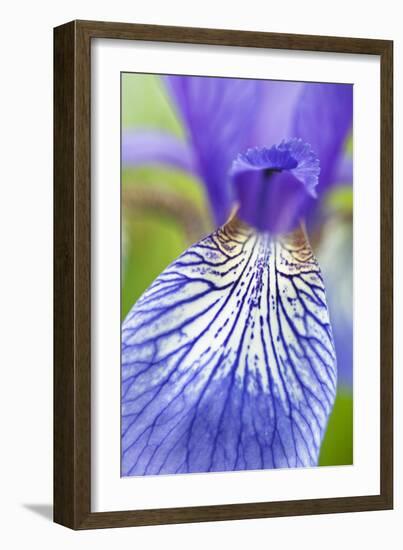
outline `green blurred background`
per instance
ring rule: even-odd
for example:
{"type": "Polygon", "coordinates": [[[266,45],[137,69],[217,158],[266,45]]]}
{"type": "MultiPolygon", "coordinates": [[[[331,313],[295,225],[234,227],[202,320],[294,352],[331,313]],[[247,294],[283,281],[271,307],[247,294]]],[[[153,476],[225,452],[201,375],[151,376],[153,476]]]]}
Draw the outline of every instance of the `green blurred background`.
{"type": "MultiPolygon", "coordinates": [[[[122,166],[122,271],[121,313],[123,320],[135,302],[166,266],[194,242],[214,228],[212,224],[204,190],[200,182],[181,171],[170,168],[154,167],[129,168],[122,166]]],[[[164,130],[172,133],[181,139],[185,139],[184,130],[167,95],[163,84],[158,76],[122,73],[122,131],[147,129],[164,130]]],[[[345,465],[353,463],[353,407],[352,388],[346,385],[338,388],[336,402],[328,424],[327,432],[322,445],[319,465],[345,465]]],[[[352,187],[339,187],[327,198],[328,209],[334,214],[332,224],[346,224],[346,214],[352,214],[352,187]]],[[[346,146],[351,150],[352,144],[351,139],[346,146]]]]}

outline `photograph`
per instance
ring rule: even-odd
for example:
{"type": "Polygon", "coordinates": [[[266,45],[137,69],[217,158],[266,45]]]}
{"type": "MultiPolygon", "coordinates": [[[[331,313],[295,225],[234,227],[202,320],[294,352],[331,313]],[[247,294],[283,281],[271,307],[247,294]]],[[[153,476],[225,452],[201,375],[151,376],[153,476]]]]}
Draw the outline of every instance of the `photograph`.
{"type": "Polygon", "coordinates": [[[204,75],[149,74],[121,72],[121,477],[146,476],[353,465],[353,438],[353,84],[236,78],[204,75]]]}
{"type": "Polygon", "coordinates": [[[2,39],[1,131],[4,135],[2,169],[2,330],[1,361],[5,375],[0,403],[3,421],[1,547],[10,550],[30,549],[34,541],[43,549],[242,550],[251,546],[299,550],[393,550],[402,538],[403,512],[402,440],[397,432],[403,409],[398,333],[403,310],[398,240],[403,188],[399,168],[403,120],[398,98],[403,96],[403,43],[398,3],[387,0],[376,11],[361,1],[339,0],[333,7],[318,0],[234,3],[205,0],[186,9],[183,0],[140,2],[68,1],[39,5],[25,0],[4,5],[2,39]]]}

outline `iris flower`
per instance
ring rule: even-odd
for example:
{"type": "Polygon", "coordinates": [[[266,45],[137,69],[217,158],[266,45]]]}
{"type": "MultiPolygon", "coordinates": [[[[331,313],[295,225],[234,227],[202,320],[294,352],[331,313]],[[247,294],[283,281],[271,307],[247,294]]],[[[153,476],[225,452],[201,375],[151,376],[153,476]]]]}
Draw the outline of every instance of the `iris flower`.
{"type": "Polygon", "coordinates": [[[172,135],[151,131],[123,136],[122,159],[125,164],[166,164],[190,172],[203,182],[217,229],[192,246],[161,273],[130,310],[122,325],[122,476],[244,470],[317,465],[321,444],[337,391],[336,356],[322,275],[309,243],[306,230],[316,225],[321,214],[317,204],[346,167],[343,150],[352,121],[352,87],[338,84],[306,84],[215,78],[170,76],[164,81],[186,130],[187,142],[177,140],[172,135]]]}

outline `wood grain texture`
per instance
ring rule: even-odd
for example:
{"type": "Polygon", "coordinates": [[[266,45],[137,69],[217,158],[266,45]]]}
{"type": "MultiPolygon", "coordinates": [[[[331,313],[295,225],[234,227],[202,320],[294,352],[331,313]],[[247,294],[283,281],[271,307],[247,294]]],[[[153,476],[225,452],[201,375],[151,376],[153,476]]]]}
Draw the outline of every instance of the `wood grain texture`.
{"type": "Polygon", "coordinates": [[[311,36],[254,32],[83,21],[73,21],[54,29],[54,354],[54,521],[74,529],[82,529],[255,518],[390,509],[393,505],[393,242],[393,43],[389,41],[351,38],[311,36]],[[90,285],[91,259],[90,90],[91,38],[103,38],[298,50],[377,55],[381,57],[381,352],[381,487],[379,495],[324,499],[146,510],[91,513],[91,289],[90,285]]]}
{"type": "Polygon", "coordinates": [[[75,424],[76,414],[75,408],[74,341],[74,192],[72,187],[74,179],[74,33],[74,25],[70,24],[54,35],[54,520],[65,525],[74,525],[75,495],[74,485],[75,481],[75,424]]]}
{"type": "Polygon", "coordinates": [[[381,189],[381,213],[381,278],[380,282],[381,290],[381,317],[380,321],[381,339],[381,355],[380,359],[381,377],[381,393],[380,397],[381,417],[381,493],[393,509],[393,42],[389,42],[384,48],[381,58],[381,189]]]}
{"type": "Polygon", "coordinates": [[[90,44],[81,33],[77,32],[77,24],[72,23],[55,29],[54,42],[54,73],[55,77],[54,118],[55,145],[54,152],[54,246],[55,250],[54,263],[54,311],[54,518],[56,522],[76,528],[88,514],[90,507],[90,331],[91,324],[90,313],[91,304],[90,281],[90,67],[90,44]]]}

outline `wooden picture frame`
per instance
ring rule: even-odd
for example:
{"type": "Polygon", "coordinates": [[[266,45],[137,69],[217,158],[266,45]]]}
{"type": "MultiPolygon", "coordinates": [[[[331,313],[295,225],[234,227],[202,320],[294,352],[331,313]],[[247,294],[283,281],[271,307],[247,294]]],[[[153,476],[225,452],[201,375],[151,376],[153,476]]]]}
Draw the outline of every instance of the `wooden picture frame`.
{"type": "Polygon", "coordinates": [[[393,42],[381,40],[300,35],[84,21],[73,21],[54,29],[54,344],[54,521],[73,529],[102,528],[315,514],[391,509],[393,505],[393,238],[393,42]],[[381,72],[381,313],[381,452],[380,493],[376,495],[335,498],[142,510],[91,512],[91,394],[90,390],[91,372],[91,268],[90,117],[91,41],[95,38],[106,38],[211,45],[362,54],[380,56],[381,72]]]}

